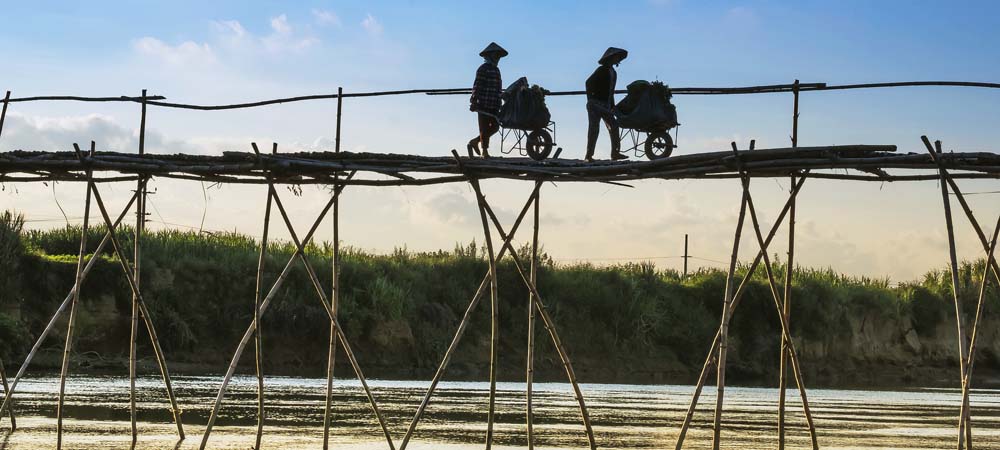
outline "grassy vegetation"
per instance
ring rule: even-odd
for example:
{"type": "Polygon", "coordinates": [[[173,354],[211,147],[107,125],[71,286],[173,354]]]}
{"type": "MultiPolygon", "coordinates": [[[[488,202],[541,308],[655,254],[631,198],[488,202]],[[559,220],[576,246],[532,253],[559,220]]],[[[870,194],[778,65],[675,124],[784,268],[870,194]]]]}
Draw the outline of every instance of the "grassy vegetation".
{"type": "MultiPolygon", "coordinates": [[[[660,270],[648,263],[601,266],[586,264],[562,265],[543,255],[539,276],[540,291],[579,370],[594,379],[643,381],[661,375],[685,380],[698,370],[718,325],[726,274],[719,270],[703,269],[683,278],[673,270],[660,270]]],[[[398,249],[389,254],[374,254],[348,247],[342,254],[341,322],[371,374],[426,376],[435,367],[488,267],[476,242],[447,251],[424,253],[398,249]]],[[[919,363],[946,366],[954,361],[938,348],[952,349],[954,307],[950,300],[950,275],[944,270],[932,271],[919,280],[892,287],[887,280],[844,276],[828,269],[796,268],[791,322],[805,361],[816,365],[897,363],[901,352],[919,363]],[[873,339],[888,339],[873,353],[858,353],[873,339]],[[923,345],[917,349],[904,338],[913,330],[923,345]]],[[[252,318],[257,241],[239,234],[200,235],[184,231],[158,231],[143,237],[143,291],[169,358],[219,371],[252,318]]],[[[24,230],[20,217],[7,213],[0,217],[0,281],[0,357],[10,361],[20,359],[72,285],[81,229],[73,227],[46,231],[24,230]]],[[[304,270],[297,263],[264,317],[264,339],[272,370],[316,374],[323,368],[329,325],[304,270]]],[[[79,349],[115,358],[126,354],[131,295],[109,244],[83,287],[83,309],[79,349]]],[[[762,267],[757,272],[731,325],[730,361],[734,378],[755,379],[773,373],[778,355],[779,326],[762,267]]],[[[517,379],[525,357],[527,292],[509,258],[499,264],[503,375],[517,379]]],[[[484,372],[489,338],[488,296],[477,311],[453,365],[458,376],[473,376],[484,372]]],[[[970,313],[974,309],[983,263],[962,264],[959,290],[970,313]]],[[[289,243],[273,243],[268,248],[265,285],[270,286],[294,251],[289,243]]],[[[310,259],[327,290],[331,284],[330,245],[318,244],[309,246],[310,259]]],[[[559,374],[558,361],[541,325],[539,329],[540,369],[559,374]]],[[[88,250],[93,252],[106,230],[98,227],[90,231],[88,250]]],[[[983,365],[996,365],[996,350],[985,340],[983,365]]],[[[118,235],[124,248],[132,248],[131,229],[123,228],[118,235]]],[[[988,310],[996,311],[1000,298],[989,289],[988,310]]],[[[781,263],[775,263],[775,274],[785,273],[781,263]]]]}

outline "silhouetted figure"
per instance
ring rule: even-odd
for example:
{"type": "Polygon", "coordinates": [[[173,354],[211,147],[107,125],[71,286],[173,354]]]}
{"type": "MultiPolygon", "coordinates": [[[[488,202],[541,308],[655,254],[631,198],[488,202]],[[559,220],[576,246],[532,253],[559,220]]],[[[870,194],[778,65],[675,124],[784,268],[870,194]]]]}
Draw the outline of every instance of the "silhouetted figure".
{"type": "Polygon", "coordinates": [[[478,117],[479,135],[468,142],[468,148],[470,152],[481,153],[483,157],[488,157],[489,140],[500,128],[498,116],[501,109],[501,98],[502,84],[501,75],[498,65],[500,59],[508,55],[507,51],[493,41],[479,54],[486,60],[477,70],[470,100],[470,110],[477,113],[478,117]]]}
{"type": "Polygon", "coordinates": [[[600,65],[586,81],[587,108],[589,124],[586,160],[593,161],[596,144],[599,133],[599,125],[602,119],[608,129],[611,141],[611,159],[616,160],[628,158],[620,152],[620,138],[618,126],[613,113],[615,88],[617,75],[614,67],[627,57],[627,51],[619,48],[609,47],[599,61],[600,65]]]}

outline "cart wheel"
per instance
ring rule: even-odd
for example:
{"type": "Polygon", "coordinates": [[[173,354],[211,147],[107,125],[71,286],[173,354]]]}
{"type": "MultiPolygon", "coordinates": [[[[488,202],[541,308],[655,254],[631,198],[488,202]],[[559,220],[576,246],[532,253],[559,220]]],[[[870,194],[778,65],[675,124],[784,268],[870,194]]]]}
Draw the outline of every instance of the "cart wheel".
{"type": "Polygon", "coordinates": [[[671,155],[674,147],[672,138],[668,133],[660,131],[650,134],[645,141],[645,155],[649,160],[653,160],[665,158],[671,155]]]}
{"type": "Polygon", "coordinates": [[[525,146],[528,156],[534,160],[541,161],[548,157],[552,149],[552,137],[550,133],[543,129],[531,131],[527,137],[525,146]]]}

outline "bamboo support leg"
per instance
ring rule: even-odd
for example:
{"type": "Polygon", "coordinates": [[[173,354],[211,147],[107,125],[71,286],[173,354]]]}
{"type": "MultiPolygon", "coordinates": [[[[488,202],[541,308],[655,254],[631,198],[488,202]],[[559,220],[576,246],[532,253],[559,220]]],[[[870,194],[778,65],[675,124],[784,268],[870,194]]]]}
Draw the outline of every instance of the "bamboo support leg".
{"type": "MultiPolygon", "coordinates": [[[[969,449],[973,447],[972,443],[971,428],[969,423],[971,420],[971,406],[969,397],[971,388],[971,379],[977,345],[977,339],[980,320],[984,309],[985,291],[991,266],[988,263],[984,265],[984,269],[980,283],[976,311],[973,322],[965,373],[962,382],[962,410],[960,415],[965,418],[967,424],[966,429],[966,444],[969,449]]],[[[998,220],[992,239],[989,252],[987,254],[987,261],[993,260],[1000,229],[1000,216],[998,220]]]]}
{"type": "MultiPolygon", "coordinates": [[[[0,408],[0,418],[2,418],[2,411],[6,410],[8,406],[12,407],[14,391],[26,372],[31,362],[52,330],[75,296],[80,285],[75,283],[37,339],[11,382],[9,390],[5,392],[4,400],[0,408]]],[[[85,266],[81,275],[81,281],[85,279],[95,264],[106,245],[109,241],[110,233],[106,233],[85,266]]],[[[134,194],[115,222],[115,227],[122,221],[136,199],[134,194]]]]}
{"type": "MultiPolygon", "coordinates": [[[[450,344],[444,355],[418,408],[409,426],[400,446],[400,450],[405,450],[407,445],[424,413],[436,388],[446,369],[455,350],[463,335],[473,311],[484,294],[492,276],[488,273],[484,277],[465,312],[461,320],[450,344]]],[[[542,183],[536,183],[535,190],[523,207],[516,219],[505,242],[512,240],[532,204],[535,200],[542,183]]],[[[508,247],[503,246],[497,255],[497,259],[502,259],[508,247]]]]}
{"type": "MultiPolygon", "coordinates": [[[[956,195],[985,247],[989,246],[982,230],[961,194],[957,190],[957,186],[951,178],[938,157],[941,152],[941,141],[936,141],[933,149],[925,135],[921,138],[930,154],[938,166],[942,196],[943,207],[949,243],[949,253],[953,300],[955,305],[958,344],[959,344],[961,387],[964,393],[966,377],[968,373],[966,368],[969,357],[968,343],[965,335],[966,326],[958,293],[958,267],[954,233],[954,226],[948,189],[949,184],[956,188],[956,195]]],[[[967,440],[971,437],[971,431],[969,425],[969,414],[966,408],[966,402],[964,396],[960,408],[957,448],[961,450],[965,448],[967,440]]],[[[987,266],[992,266],[993,260],[987,260],[987,266]]]]}
{"type": "MultiPolygon", "coordinates": [[[[788,224],[788,249],[784,282],[784,292],[782,306],[782,314],[786,323],[790,322],[790,308],[792,285],[792,279],[794,271],[795,212],[794,201],[789,211],[788,224]]],[[[787,381],[786,383],[787,371],[788,342],[782,337],[779,360],[779,385],[778,428],[779,450],[785,450],[785,408],[787,381]]],[[[796,177],[792,176],[791,181],[794,186],[796,177]]]]}
{"type": "MultiPolygon", "coordinates": [[[[2,382],[5,397],[10,391],[10,386],[9,386],[5,368],[2,359],[0,359],[0,382],[2,382]]],[[[9,412],[11,424],[11,432],[16,431],[17,426],[16,419],[13,406],[9,412]]]]}
{"type": "Polygon", "coordinates": [[[95,183],[91,181],[90,183],[94,198],[103,219],[110,232],[110,241],[128,282],[133,295],[137,297],[137,304],[150,338],[156,360],[159,366],[173,417],[181,441],[185,438],[182,422],[180,418],[181,412],[172,389],[171,379],[157,334],[147,307],[137,284],[130,270],[122,247],[115,236],[112,222],[95,183]]]}
{"type": "MultiPolygon", "coordinates": [[[[335,325],[331,322],[330,329],[330,335],[328,351],[327,384],[324,420],[323,446],[324,450],[329,447],[329,428],[331,423],[334,373],[337,349],[337,335],[335,325]]],[[[339,283],[340,266],[339,223],[339,195],[335,195],[336,199],[333,209],[333,244],[332,267],[332,281],[330,303],[331,309],[336,317],[339,303],[340,281],[339,283]]],[[[341,100],[338,96],[338,106],[341,100]]]]}
{"type": "Polygon", "coordinates": [[[265,418],[265,407],[264,376],[262,358],[263,346],[260,320],[262,297],[264,271],[266,260],[272,201],[271,191],[269,186],[266,200],[265,211],[256,278],[254,314],[255,358],[255,364],[257,376],[258,399],[257,428],[254,449],[260,450],[265,418]]]}
{"type": "Polygon", "coordinates": [[[553,320],[549,315],[536,285],[531,280],[506,234],[496,215],[480,193],[480,200],[494,225],[501,237],[505,241],[504,248],[509,249],[515,268],[528,289],[545,327],[550,336],[562,363],[568,379],[573,387],[575,396],[580,408],[582,418],[590,446],[592,450],[597,448],[593,433],[590,419],[583,395],[575,374],[572,363],[558,334],[553,320]]]}
{"type": "Polygon", "coordinates": [[[719,335],[717,370],[717,396],[715,408],[713,427],[713,450],[719,450],[721,441],[721,418],[723,407],[725,380],[726,357],[728,336],[728,329],[730,317],[730,307],[733,303],[734,277],[738,262],[738,251],[745,217],[747,202],[747,194],[744,190],[734,238],[733,249],[730,262],[725,290],[724,303],[719,335]]]}
{"type": "Polygon", "coordinates": [[[281,216],[298,251],[296,253],[302,263],[322,305],[331,322],[335,326],[339,339],[361,385],[379,425],[383,432],[390,450],[396,450],[383,416],[380,411],[362,370],[343,330],[330,306],[329,301],[313,267],[306,256],[304,244],[299,240],[287,213],[272,184],[270,188],[276,205],[281,216]]]}
{"type": "MultiPolygon", "coordinates": [[[[68,373],[69,362],[71,353],[74,327],[81,289],[77,288],[74,293],[70,309],[69,321],[67,326],[66,337],[60,374],[60,383],[57,407],[57,449],[61,449],[62,443],[64,408],[66,378],[68,373]]],[[[81,238],[75,280],[76,287],[82,286],[82,273],[83,263],[87,248],[87,235],[89,231],[89,221],[92,193],[90,179],[93,173],[87,172],[88,181],[81,238]]],[[[113,239],[113,231],[109,230],[111,234],[113,239]]]]}
{"type": "MultiPolygon", "coordinates": [[[[769,285],[781,326],[782,334],[782,340],[786,345],[792,365],[793,373],[801,398],[803,410],[809,431],[813,449],[818,450],[818,441],[805,387],[796,351],[791,338],[791,331],[785,319],[784,310],[771,265],[766,250],[763,253],[763,261],[769,285]]],[[[743,186],[752,223],[757,240],[762,249],[766,248],[766,243],[761,233],[760,226],[749,190],[749,177],[744,175],[742,179],[743,186]]]]}
{"type": "Polygon", "coordinates": [[[492,243],[492,232],[490,228],[485,210],[485,200],[482,196],[478,180],[471,178],[470,183],[476,193],[487,250],[490,278],[491,314],[491,332],[489,405],[488,406],[487,423],[486,450],[492,449],[495,412],[497,358],[499,342],[499,330],[498,287],[495,255],[492,243]]]}
{"type": "MultiPolygon", "coordinates": [[[[693,418],[704,384],[707,380],[708,372],[716,362],[720,334],[718,331],[714,338],[695,387],[689,407],[681,426],[675,446],[676,450],[681,450],[688,429],[693,418]]],[[[768,246],[775,235],[806,179],[804,172],[793,185],[791,194],[780,212],[765,241],[768,246]]],[[[759,264],[766,249],[758,251],[758,252],[736,291],[729,313],[731,315],[739,304],[753,274],[759,264]]]]}
{"type": "MultiPolygon", "coordinates": [[[[246,345],[253,339],[256,328],[255,324],[251,323],[238,344],[227,370],[214,403],[199,449],[204,450],[206,446],[215,422],[221,409],[221,405],[227,390],[246,345]]],[[[270,289],[267,295],[261,303],[259,315],[263,315],[272,300],[276,296],[291,270],[297,258],[297,254],[293,254],[289,259],[270,289]]],[[[308,243],[312,241],[313,236],[335,200],[331,197],[305,236],[303,242],[308,243]]]]}
{"type": "MultiPolygon", "coordinates": [[[[135,448],[138,436],[136,402],[136,359],[137,353],[136,346],[139,314],[138,305],[138,297],[133,294],[131,306],[129,361],[129,398],[131,434],[131,447],[135,448]]],[[[143,204],[145,200],[145,179],[140,179],[137,183],[137,192],[136,223],[134,239],[134,275],[137,285],[140,279],[140,241],[144,223],[143,210],[143,204]]]]}
{"type": "MultiPolygon", "coordinates": [[[[533,388],[534,356],[535,332],[535,309],[534,304],[535,300],[534,293],[530,292],[527,306],[528,314],[527,322],[528,336],[526,369],[526,436],[529,450],[534,450],[533,413],[533,406],[532,402],[533,388]]],[[[531,253],[530,276],[531,283],[537,286],[538,246],[540,195],[536,193],[533,209],[533,229],[531,253]]],[[[535,184],[540,185],[541,181],[535,184]]]]}
{"type": "MultiPolygon", "coordinates": [[[[135,448],[138,436],[136,402],[136,346],[138,323],[138,297],[133,295],[132,299],[130,336],[129,367],[131,444],[131,448],[135,448]]],[[[141,259],[140,246],[141,238],[145,223],[145,207],[147,178],[141,176],[136,187],[138,198],[136,212],[136,224],[134,232],[134,253],[133,257],[134,265],[134,277],[137,287],[140,287],[141,274],[140,267],[141,259]]],[[[146,101],[146,90],[143,90],[139,134],[139,140],[138,155],[144,155],[146,115],[147,108],[146,101]]]]}

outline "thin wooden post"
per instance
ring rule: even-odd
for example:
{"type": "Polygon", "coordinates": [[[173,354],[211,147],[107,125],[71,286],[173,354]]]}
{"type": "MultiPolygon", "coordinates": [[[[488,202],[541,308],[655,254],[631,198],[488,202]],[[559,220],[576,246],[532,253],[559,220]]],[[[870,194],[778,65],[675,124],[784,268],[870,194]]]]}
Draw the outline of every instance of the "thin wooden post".
{"type": "Polygon", "coordinates": [[[580,408],[582,419],[591,449],[596,450],[597,447],[585,401],[569,356],[556,330],[555,323],[549,315],[537,287],[531,280],[512,245],[497,217],[483,196],[479,196],[483,205],[497,231],[505,242],[504,246],[510,250],[511,258],[520,277],[532,294],[537,309],[545,327],[561,360],[568,379],[573,387],[575,396],[580,408]]]}
{"type": "MultiPolygon", "coordinates": [[[[13,394],[19,382],[26,372],[31,362],[48,336],[55,327],[58,320],[69,306],[79,288],[79,284],[74,282],[74,285],[55,312],[46,326],[36,340],[11,383],[10,389],[5,392],[4,400],[0,408],[0,418],[2,418],[2,411],[6,410],[8,406],[13,407],[13,394]]],[[[89,259],[81,274],[81,282],[88,275],[109,240],[110,233],[106,233],[89,259]]],[[[133,195],[128,203],[115,221],[115,227],[123,220],[131,206],[135,201],[137,195],[133,195]]]]}
{"type": "MultiPolygon", "coordinates": [[[[138,297],[133,293],[131,307],[130,347],[129,354],[130,406],[131,444],[132,448],[136,447],[138,433],[137,426],[136,397],[136,346],[139,310],[138,305],[138,297]]],[[[141,176],[137,183],[136,225],[134,231],[134,238],[133,275],[137,288],[140,287],[140,264],[141,260],[140,243],[145,221],[144,212],[144,205],[146,198],[146,179],[141,176]]],[[[141,116],[140,121],[138,154],[143,155],[144,151],[146,116],[147,108],[146,102],[147,90],[143,88],[142,93],[141,116]]]]}
{"type": "MultiPolygon", "coordinates": [[[[204,450],[206,446],[215,422],[221,409],[221,405],[229,384],[234,374],[242,354],[251,339],[253,339],[257,324],[251,323],[238,344],[225,374],[207,423],[199,448],[204,450]]],[[[277,294],[291,270],[297,258],[297,252],[291,256],[273,284],[267,295],[261,303],[259,315],[263,315],[270,303],[277,294]]],[[[332,196],[304,237],[303,243],[308,243],[312,241],[313,236],[333,204],[332,196]]]]}
{"type": "MultiPolygon", "coordinates": [[[[527,305],[528,313],[527,327],[528,331],[528,342],[526,368],[526,431],[529,450],[533,450],[534,437],[533,428],[533,406],[532,402],[533,386],[535,331],[535,299],[534,292],[530,292],[527,305]]],[[[530,279],[532,284],[537,286],[538,253],[539,215],[540,194],[536,192],[533,210],[533,224],[532,247],[530,270],[530,279]]],[[[536,181],[536,186],[540,187],[542,181],[536,181]]]]}
{"type": "MultiPolygon", "coordinates": [[[[92,171],[88,169],[86,173],[88,180],[82,229],[75,280],[76,289],[74,291],[67,328],[60,374],[60,384],[57,408],[57,449],[61,449],[62,443],[65,391],[66,380],[72,347],[73,334],[77,308],[79,303],[80,293],[79,287],[82,283],[82,273],[83,263],[87,248],[87,235],[89,231],[89,219],[92,189],[91,181],[92,177],[92,171]]],[[[81,153],[77,149],[78,156],[81,153]]]]}
{"type": "MultiPolygon", "coordinates": [[[[792,280],[794,269],[795,214],[795,202],[793,201],[789,210],[788,225],[788,248],[784,284],[784,292],[782,306],[782,313],[786,322],[790,322],[790,308],[792,285],[792,280]]],[[[779,450],[785,450],[785,414],[786,388],[788,343],[782,338],[779,361],[779,387],[778,426],[779,450]]],[[[799,94],[799,80],[795,80],[793,87],[793,109],[791,142],[792,148],[797,148],[798,140],[799,94]]],[[[795,176],[791,174],[790,179],[791,184],[795,185],[795,176]]]]}
{"type": "MultiPolygon", "coordinates": [[[[717,351],[721,332],[721,327],[714,338],[695,387],[689,407],[682,424],[675,446],[676,450],[681,450],[688,429],[692,420],[702,391],[710,370],[717,362],[717,351]]],[[[770,245],[772,240],[789,210],[792,202],[799,192],[806,179],[805,176],[800,176],[797,182],[793,184],[792,192],[784,205],[765,240],[765,245],[770,245]]],[[[732,315],[741,300],[747,285],[767,248],[758,251],[757,255],[745,274],[741,283],[735,293],[729,314],[732,315]]]]}
{"type": "MultiPolygon", "coordinates": [[[[417,410],[409,426],[400,446],[400,450],[405,449],[425,411],[435,390],[447,367],[455,350],[463,335],[472,314],[486,290],[491,278],[491,274],[487,272],[472,298],[445,353],[417,410]]],[[[505,240],[505,244],[510,242],[519,228],[530,207],[535,200],[542,183],[536,183],[535,189],[529,197],[516,219],[510,233],[505,240]]],[[[497,260],[504,257],[508,247],[504,245],[497,255],[497,260]]]]}
{"type": "MultiPolygon", "coordinates": [[[[327,385],[323,432],[323,450],[329,449],[329,429],[331,421],[334,373],[337,346],[336,331],[331,321],[328,352],[327,385]]],[[[339,300],[339,267],[340,263],[339,252],[339,194],[335,194],[335,200],[332,213],[333,223],[333,247],[332,264],[331,309],[336,317],[339,300]]],[[[340,140],[343,92],[343,88],[338,86],[335,144],[335,152],[340,153],[340,140]]],[[[335,182],[339,180],[339,175],[334,175],[335,182]]]]}
{"type": "MultiPolygon", "coordinates": [[[[264,271],[266,264],[269,228],[272,204],[272,190],[273,184],[269,182],[265,207],[265,211],[256,278],[254,314],[255,362],[258,386],[258,401],[257,428],[254,448],[260,450],[266,413],[265,412],[265,401],[264,372],[262,358],[263,346],[260,320],[264,271]]],[[[251,145],[255,153],[259,156],[260,152],[255,143],[251,145]]]]}
{"type": "Polygon", "coordinates": [[[489,405],[488,407],[487,422],[486,449],[491,450],[494,431],[497,361],[499,342],[499,310],[498,287],[495,256],[492,241],[492,232],[489,226],[484,204],[485,200],[482,196],[478,180],[471,177],[470,183],[475,191],[486,244],[490,278],[491,316],[491,332],[489,405]]]}

